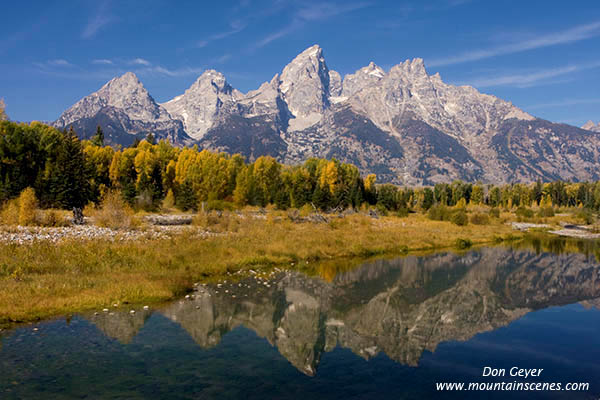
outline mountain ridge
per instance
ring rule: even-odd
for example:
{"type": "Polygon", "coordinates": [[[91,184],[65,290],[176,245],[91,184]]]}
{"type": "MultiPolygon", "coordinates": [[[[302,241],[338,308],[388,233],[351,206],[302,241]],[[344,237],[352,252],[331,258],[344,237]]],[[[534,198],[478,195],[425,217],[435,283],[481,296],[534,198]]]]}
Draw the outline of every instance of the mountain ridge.
{"type": "Polygon", "coordinates": [[[460,179],[496,183],[557,179],[580,180],[598,179],[598,150],[600,139],[592,123],[583,129],[542,120],[493,95],[481,93],[471,86],[456,86],[444,83],[439,74],[428,75],[423,59],[417,58],[399,63],[386,71],[372,62],[353,73],[343,76],[328,67],[321,46],[313,45],[299,54],[268,82],[245,94],[232,87],[221,72],[207,69],[184,93],[164,103],[156,103],[134,74],[128,73],[110,81],[99,90],[81,100],[63,114],[53,125],[62,128],[72,124],[88,138],[94,122],[103,122],[113,128],[112,142],[125,144],[127,138],[151,129],[158,138],[167,138],[177,145],[197,144],[203,148],[241,154],[251,161],[262,155],[270,155],[285,163],[297,164],[311,157],[335,158],[357,165],[363,174],[376,173],[380,181],[400,184],[423,185],[460,179]]]}

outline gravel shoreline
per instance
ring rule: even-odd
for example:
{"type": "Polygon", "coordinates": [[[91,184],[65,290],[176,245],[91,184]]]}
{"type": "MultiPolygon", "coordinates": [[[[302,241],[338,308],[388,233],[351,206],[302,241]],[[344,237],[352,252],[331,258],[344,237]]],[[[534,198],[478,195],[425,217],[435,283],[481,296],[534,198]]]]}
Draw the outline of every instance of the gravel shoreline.
{"type": "Polygon", "coordinates": [[[98,239],[108,240],[113,242],[124,241],[168,239],[173,235],[185,232],[192,232],[203,238],[212,235],[211,233],[195,227],[189,226],[173,225],[161,226],[151,226],[143,229],[121,230],[116,230],[90,225],[76,225],[64,227],[26,227],[20,226],[5,228],[0,231],[0,243],[5,243],[22,245],[29,244],[36,242],[47,242],[56,243],[67,240],[77,240],[84,241],[98,239]]]}
{"type": "Polygon", "coordinates": [[[600,234],[593,231],[591,226],[581,225],[576,225],[564,223],[560,223],[563,229],[555,229],[551,230],[553,227],[547,224],[541,224],[517,222],[511,224],[513,229],[525,232],[529,231],[531,229],[546,229],[547,233],[559,236],[583,239],[600,239],[600,234]]]}

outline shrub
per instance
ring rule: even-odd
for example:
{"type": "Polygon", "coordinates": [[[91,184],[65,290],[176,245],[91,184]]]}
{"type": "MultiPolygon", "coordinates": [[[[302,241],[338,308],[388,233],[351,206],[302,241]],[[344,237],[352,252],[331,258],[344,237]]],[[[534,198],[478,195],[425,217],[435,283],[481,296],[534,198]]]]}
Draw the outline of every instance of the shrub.
{"type": "Polygon", "coordinates": [[[19,221],[19,205],[17,199],[13,199],[13,200],[6,202],[2,207],[0,211],[0,225],[18,225],[19,221]]]}
{"type": "Polygon", "coordinates": [[[193,217],[192,224],[214,232],[237,232],[241,225],[241,221],[235,215],[223,213],[219,211],[209,211],[207,212],[200,213],[193,217]]]}
{"type": "Polygon", "coordinates": [[[172,209],[175,205],[175,198],[172,189],[169,189],[166,196],[163,201],[162,204],[161,208],[164,210],[168,210],[172,209]]]}
{"type": "Polygon", "coordinates": [[[203,202],[199,205],[198,209],[206,212],[213,211],[231,211],[235,210],[235,206],[233,203],[222,200],[208,200],[210,201],[203,202]]]}
{"type": "Polygon", "coordinates": [[[313,213],[314,209],[311,204],[305,203],[299,210],[300,216],[302,217],[306,217],[313,213]]]}
{"type": "Polygon", "coordinates": [[[584,224],[589,225],[593,224],[595,222],[595,218],[593,213],[592,210],[591,210],[587,208],[583,208],[585,209],[578,210],[578,211],[575,216],[578,220],[582,221],[584,224]]]}
{"type": "Polygon", "coordinates": [[[382,204],[380,203],[376,205],[376,210],[378,214],[379,215],[383,216],[387,216],[388,214],[388,209],[382,204]]]}
{"type": "MultiPolygon", "coordinates": [[[[84,207],[82,212],[85,217],[89,217],[93,216],[96,212],[97,211],[96,207],[94,203],[90,202],[84,207]]],[[[105,193],[104,197],[106,195],[105,193]]]]}
{"type": "Polygon", "coordinates": [[[51,209],[40,211],[39,215],[39,219],[38,224],[42,226],[49,227],[58,227],[70,225],[66,218],[64,218],[64,214],[59,210],[51,209]]]}
{"type": "Polygon", "coordinates": [[[140,210],[149,211],[154,211],[156,207],[155,206],[152,194],[152,192],[148,190],[145,190],[135,197],[135,205],[136,209],[140,210]]]}
{"type": "Polygon", "coordinates": [[[120,192],[116,191],[110,191],[105,196],[99,209],[94,214],[95,223],[99,226],[115,229],[128,229],[134,227],[136,224],[133,211],[124,201],[120,192]]]}
{"type": "Polygon", "coordinates": [[[538,215],[541,217],[552,217],[555,215],[554,210],[551,206],[546,206],[539,209],[538,215]]]}
{"type": "Polygon", "coordinates": [[[299,221],[300,217],[300,212],[297,210],[299,209],[291,208],[287,210],[287,216],[290,221],[294,222],[299,221]]]}
{"type": "Polygon", "coordinates": [[[450,218],[451,213],[447,206],[441,205],[438,204],[433,206],[429,209],[427,214],[428,218],[432,220],[443,221],[448,221],[450,218]]]}
{"type": "Polygon", "coordinates": [[[455,212],[451,215],[450,220],[453,224],[460,226],[464,226],[468,224],[468,217],[465,211],[464,210],[460,210],[455,212]]]}
{"type": "Polygon", "coordinates": [[[500,210],[498,208],[494,207],[489,210],[489,216],[495,218],[499,218],[500,216],[500,210]]]}
{"type": "Polygon", "coordinates": [[[402,207],[398,209],[395,214],[398,217],[402,217],[400,218],[407,217],[409,213],[409,211],[407,208],[403,207],[402,207]]]}
{"type": "Polygon", "coordinates": [[[517,217],[526,218],[533,218],[534,216],[534,211],[526,207],[520,206],[515,212],[515,213],[517,217]]]}
{"type": "Polygon", "coordinates": [[[466,199],[464,198],[462,198],[456,203],[455,208],[463,209],[466,208],[466,199]]]}
{"type": "Polygon", "coordinates": [[[490,223],[490,219],[488,215],[483,213],[474,213],[470,218],[470,223],[477,225],[487,225],[490,223]]]}
{"type": "Polygon", "coordinates": [[[472,246],[472,242],[470,239],[466,239],[458,238],[455,242],[455,247],[457,247],[459,249],[466,249],[471,247],[472,246]]]}
{"type": "Polygon", "coordinates": [[[31,188],[25,188],[21,193],[19,197],[19,214],[18,221],[19,225],[23,226],[34,225],[36,222],[37,205],[37,201],[34,190],[31,188]]]}

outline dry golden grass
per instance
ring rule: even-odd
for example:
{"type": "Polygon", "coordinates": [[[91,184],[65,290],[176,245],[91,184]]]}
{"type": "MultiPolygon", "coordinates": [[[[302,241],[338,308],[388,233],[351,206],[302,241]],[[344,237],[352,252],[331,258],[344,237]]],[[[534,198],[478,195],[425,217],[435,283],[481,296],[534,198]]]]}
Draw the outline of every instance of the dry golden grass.
{"type": "Polygon", "coordinates": [[[342,219],[332,218],[330,223],[293,223],[286,218],[257,218],[247,214],[234,223],[231,216],[212,225],[222,229],[224,224],[236,224],[237,232],[216,235],[205,239],[189,234],[181,234],[169,239],[120,243],[101,240],[86,242],[69,241],[58,244],[41,243],[25,246],[0,244],[0,323],[32,320],[71,312],[104,307],[115,302],[139,303],[167,300],[179,295],[190,289],[195,282],[242,269],[269,267],[294,264],[293,268],[317,261],[336,260],[349,263],[352,258],[388,254],[402,254],[408,251],[429,250],[453,247],[458,239],[469,239],[475,244],[489,243],[503,236],[511,236],[511,227],[502,224],[457,226],[448,222],[432,221],[417,213],[405,218],[388,217],[376,219],[361,215],[353,215],[342,219]]]}
{"type": "Polygon", "coordinates": [[[235,233],[239,231],[242,221],[238,216],[229,212],[209,211],[207,212],[201,212],[195,215],[192,219],[192,224],[195,226],[200,227],[210,232],[217,233],[235,233]]]}

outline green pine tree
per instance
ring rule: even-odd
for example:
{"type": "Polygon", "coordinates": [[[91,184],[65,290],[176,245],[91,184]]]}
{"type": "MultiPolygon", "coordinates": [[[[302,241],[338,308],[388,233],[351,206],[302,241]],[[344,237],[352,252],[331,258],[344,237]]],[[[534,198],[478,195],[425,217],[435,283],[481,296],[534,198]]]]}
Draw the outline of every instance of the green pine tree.
{"type": "Polygon", "coordinates": [[[104,146],[104,134],[99,124],[97,127],[96,134],[92,137],[91,142],[95,145],[100,147],[104,146]]]}
{"type": "Polygon", "coordinates": [[[86,205],[90,199],[91,193],[88,174],[88,168],[86,168],[85,157],[82,145],[71,126],[68,132],[64,132],[63,140],[57,154],[54,165],[49,166],[53,172],[49,177],[49,190],[53,198],[52,205],[68,209],[75,207],[80,208],[86,205]]]}
{"type": "Polygon", "coordinates": [[[313,191],[312,202],[314,206],[324,211],[330,206],[331,197],[328,185],[323,186],[317,184],[314,193],[313,191]]]}
{"type": "Polygon", "coordinates": [[[154,135],[152,133],[148,133],[145,139],[146,141],[152,145],[154,145],[156,144],[156,140],[154,135]]]}
{"type": "Polygon", "coordinates": [[[198,200],[195,192],[194,192],[192,184],[189,180],[185,180],[181,185],[178,191],[176,198],[176,203],[177,207],[183,211],[191,210],[195,210],[198,204],[198,200]]]}

